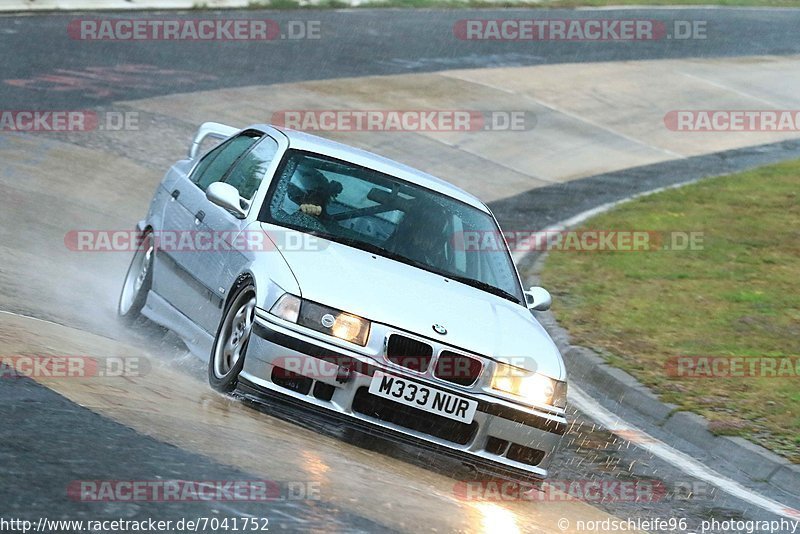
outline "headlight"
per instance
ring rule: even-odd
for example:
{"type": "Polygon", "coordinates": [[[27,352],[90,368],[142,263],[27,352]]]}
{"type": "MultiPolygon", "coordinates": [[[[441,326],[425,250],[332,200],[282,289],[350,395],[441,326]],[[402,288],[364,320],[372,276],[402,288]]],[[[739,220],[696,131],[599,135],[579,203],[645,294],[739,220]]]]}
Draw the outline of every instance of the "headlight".
{"type": "Polygon", "coordinates": [[[305,300],[290,294],[283,294],[270,309],[270,313],[284,319],[312,329],[362,346],[366,345],[370,329],[370,322],[360,317],[342,311],[305,300]]]}
{"type": "Polygon", "coordinates": [[[297,323],[302,300],[298,297],[285,292],[274,304],[269,311],[270,313],[290,322],[297,323]]]}
{"type": "Polygon", "coordinates": [[[492,380],[492,388],[507,393],[520,397],[526,401],[536,404],[542,404],[554,406],[562,409],[566,407],[567,387],[567,382],[555,380],[540,374],[527,371],[499,362],[492,380]]]}

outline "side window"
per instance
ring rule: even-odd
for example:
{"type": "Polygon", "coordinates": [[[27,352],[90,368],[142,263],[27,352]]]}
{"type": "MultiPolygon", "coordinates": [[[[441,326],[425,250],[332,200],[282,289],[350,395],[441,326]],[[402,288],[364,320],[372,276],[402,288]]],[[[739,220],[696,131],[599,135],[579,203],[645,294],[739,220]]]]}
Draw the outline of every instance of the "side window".
{"type": "Polygon", "coordinates": [[[253,149],[243,156],[224,181],[238,190],[241,197],[248,200],[252,199],[260,185],[265,175],[267,169],[274,158],[278,150],[278,143],[274,140],[266,135],[253,149]]]}
{"type": "Polygon", "coordinates": [[[198,165],[193,174],[191,179],[201,190],[205,191],[210,184],[221,180],[233,163],[251,146],[259,139],[258,134],[254,132],[246,132],[236,137],[227,141],[207,154],[198,165]]]}

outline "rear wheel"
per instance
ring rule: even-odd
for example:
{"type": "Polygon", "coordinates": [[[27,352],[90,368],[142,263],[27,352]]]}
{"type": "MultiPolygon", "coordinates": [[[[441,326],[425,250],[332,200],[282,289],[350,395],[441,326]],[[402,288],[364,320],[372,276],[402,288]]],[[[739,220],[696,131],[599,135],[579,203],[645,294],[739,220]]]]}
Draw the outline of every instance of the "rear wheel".
{"type": "Polygon", "coordinates": [[[146,233],[143,238],[141,247],[134,254],[125,277],[118,304],[118,316],[127,321],[133,321],[139,317],[152,284],[152,270],[154,255],[154,240],[151,233],[146,233]]]}
{"type": "Polygon", "coordinates": [[[225,393],[230,393],[236,388],[239,374],[243,368],[246,351],[250,339],[255,313],[255,288],[250,282],[246,282],[238,288],[226,307],[216,334],[209,360],[208,371],[209,384],[216,390],[225,393]]]}

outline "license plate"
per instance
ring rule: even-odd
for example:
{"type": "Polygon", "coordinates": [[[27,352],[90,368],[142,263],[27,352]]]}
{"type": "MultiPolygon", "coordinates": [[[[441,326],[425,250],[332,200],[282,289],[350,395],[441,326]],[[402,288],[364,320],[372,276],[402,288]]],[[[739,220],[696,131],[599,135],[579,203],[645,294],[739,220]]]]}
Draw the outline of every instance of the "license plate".
{"type": "Polygon", "coordinates": [[[472,422],[478,405],[477,401],[463,398],[459,396],[426,386],[417,382],[376,371],[371,381],[369,389],[369,393],[412,407],[468,424],[472,422]]]}

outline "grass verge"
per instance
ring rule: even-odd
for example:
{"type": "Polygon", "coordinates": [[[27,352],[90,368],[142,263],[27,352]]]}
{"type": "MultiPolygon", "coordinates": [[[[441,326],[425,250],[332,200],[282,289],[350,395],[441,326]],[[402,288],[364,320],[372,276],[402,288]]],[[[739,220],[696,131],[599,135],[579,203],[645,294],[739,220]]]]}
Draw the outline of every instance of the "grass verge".
{"type": "MultiPolygon", "coordinates": [[[[662,232],[702,232],[701,250],[657,250],[650,252],[578,252],[554,251],[546,258],[541,282],[554,292],[554,310],[561,324],[569,330],[575,343],[595,348],[613,365],[624,369],[659,394],[664,401],[709,418],[714,434],[743,436],[800,464],[800,293],[800,161],[792,161],[734,175],[709,179],[695,184],[637,199],[584,223],[582,229],[643,230],[662,232]],[[795,361],[794,373],[782,376],[726,377],[724,369],[712,370],[710,379],[696,377],[700,368],[688,373],[669,365],[679,357],[772,357],[779,363],[795,361]]],[[[726,359],[708,359],[696,363],[720,363],[726,359]]]]}

